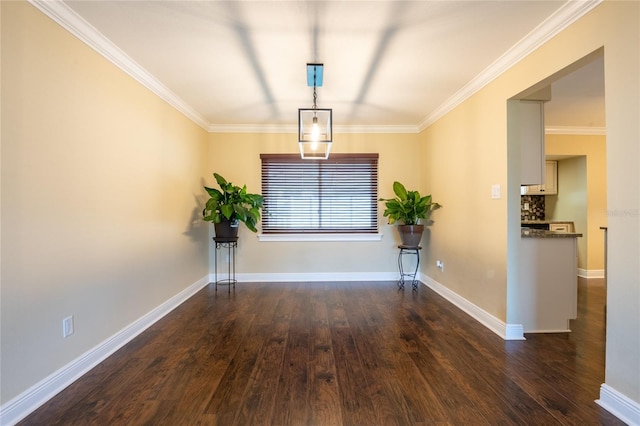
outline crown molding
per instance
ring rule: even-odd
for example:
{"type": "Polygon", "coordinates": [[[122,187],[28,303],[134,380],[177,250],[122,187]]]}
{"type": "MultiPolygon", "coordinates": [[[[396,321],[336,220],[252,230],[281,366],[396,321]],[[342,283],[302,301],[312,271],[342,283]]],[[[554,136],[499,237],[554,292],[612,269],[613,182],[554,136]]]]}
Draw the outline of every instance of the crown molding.
{"type": "Polygon", "coordinates": [[[539,25],[489,66],[430,114],[423,119],[418,126],[420,132],[445,115],[524,58],[604,1],[605,0],[571,0],[566,3],[551,16],[539,25]]]}
{"type": "MultiPolygon", "coordinates": [[[[208,123],[205,118],[120,49],[62,1],[27,0],[31,4],[86,44],[201,127],[211,133],[297,133],[297,127],[289,125],[221,125],[208,123]]],[[[533,51],[605,0],[570,0],[551,16],[531,32],[430,114],[416,125],[386,126],[335,126],[335,133],[417,133],[423,130],[470,97],[533,51]]]]}
{"type": "MultiPolygon", "coordinates": [[[[297,126],[293,125],[261,124],[233,125],[211,124],[205,118],[120,49],[106,37],[62,1],[36,0],[27,0],[35,7],[133,78],[208,132],[217,133],[297,133],[297,126]]],[[[363,126],[334,126],[335,133],[419,133],[416,125],[392,126],[363,126]]]]}
{"type": "MultiPolygon", "coordinates": [[[[280,133],[295,134],[299,131],[296,125],[257,124],[253,125],[248,124],[224,125],[212,124],[206,128],[208,132],[213,133],[280,133]]],[[[415,134],[419,132],[418,127],[411,125],[390,125],[384,126],[380,125],[376,126],[366,125],[342,125],[333,127],[334,134],[378,134],[382,133],[411,134],[415,134]]]]}
{"type": "Polygon", "coordinates": [[[403,134],[407,133],[411,134],[415,134],[419,133],[418,126],[414,125],[352,125],[350,126],[338,126],[334,127],[335,133],[342,133],[346,134],[351,133],[385,133],[389,134],[392,133],[403,134]]]}
{"type": "Polygon", "coordinates": [[[205,129],[210,133],[293,133],[293,134],[297,133],[297,128],[295,125],[283,124],[211,124],[205,129]]]}
{"type": "Polygon", "coordinates": [[[546,126],[545,129],[545,134],[568,135],[606,135],[606,127],[590,127],[568,126],[546,126]]]}
{"type": "Polygon", "coordinates": [[[122,70],[152,92],[168,103],[205,130],[209,126],[204,117],[168,88],[120,49],[106,37],[62,1],[28,0],[31,4],[46,15],[122,70]]]}

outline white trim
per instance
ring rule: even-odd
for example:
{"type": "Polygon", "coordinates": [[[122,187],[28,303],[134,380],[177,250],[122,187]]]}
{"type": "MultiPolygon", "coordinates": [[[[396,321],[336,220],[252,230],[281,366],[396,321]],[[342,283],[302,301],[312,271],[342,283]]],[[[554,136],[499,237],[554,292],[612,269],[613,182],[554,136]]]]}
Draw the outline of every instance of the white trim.
{"type": "Polygon", "coordinates": [[[338,134],[359,133],[371,133],[376,134],[385,133],[390,134],[394,133],[405,134],[405,133],[412,134],[417,134],[420,130],[417,125],[339,125],[334,127],[334,132],[338,134]]]}
{"type": "Polygon", "coordinates": [[[208,125],[204,117],[173,92],[159,80],[136,62],[117,46],[62,1],[28,0],[31,4],[68,31],[148,89],[202,128],[206,130],[208,125]]]}
{"type": "Polygon", "coordinates": [[[383,234],[378,233],[374,234],[295,234],[263,234],[261,233],[257,235],[258,241],[272,242],[307,242],[311,241],[316,242],[353,241],[380,241],[383,234]]]}
{"type": "MultiPolygon", "coordinates": [[[[398,272],[328,272],[326,273],[244,273],[236,274],[236,278],[239,283],[270,282],[296,282],[347,281],[394,281],[398,279],[398,272]]],[[[214,274],[210,274],[209,277],[210,282],[215,283],[214,274]]]]}
{"type": "Polygon", "coordinates": [[[600,399],[595,400],[596,403],[624,422],[631,426],[636,426],[640,425],[640,403],[632,400],[628,397],[619,392],[605,383],[600,386],[600,399]]]}
{"type": "MultiPolygon", "coordinates": [[[[295,134],[299,131],[296,125],[284,124],[230,124],[226,125],[218,124],[210,124],[207,129],[209,133],[278,133],[295,134]]],[[[333,134],[372,134],[388,133],[407,134],[415,134],[419,132],[418,126],[412,125],[338,125],[333,127],[333,134]]]]}
{"type": "Polygon", "coordinates": [[[550,17],[544,21],[463,87],[419,123],[418,128],[422,131],[491,82],[528,55],[601,3],[604,0],[588,0],[584,1],[568,1],[550,17]]]}
{"type": "Polygon", "coordinates": [[[545,129],[545,134],[570,135],[606,135],[606,127],[589,127],[567,126],[546,126],[545,129]]]}
{"type": "Polygon", "coordinates": [[[298,130],[296,125],[284,124],[209,124],[206,130],[210,133],[271,133],[269,134],[277,133],[296,134],[298,130]]]}
{"type": "Polygon", "coordinates": [[[525,340],[522,325],[516,324],[507,324],[466,299],[428,276],[421,274],[421,279],[426,285],[451,303],[459,308],[486,327],[501,337],[506,340],[525,340]]]}
{"type": "Polygon", "coordinates": [[[507,322],[505,329],[505,333],[504,340],[526,340],[524,336],[524,329],[522,324],[508,324],[507,322]]]}
{"type": "Polygon", "coordinates": [[[527,332],[525,333],[534,333],[538,334],[553,333],[569,333],[572,331],[569,329],[530,329],[525,331],[527,332]]]}
{"type": "MultiPolygon", "coordinates": [[[[297,133],[297,127],[289,125],[265,125],[261,124],[241,125],[221,125],[208,123],[204,117],[133,60],[106,37],[62,1],[28,0],[34,6],[150,90],[175,108],[208,132],[221,133],[297,133]]],[[[431,113],[416,125],[376,126],[346,126],[341,129],[335,129],[337,133],[418,133],[452,110],[543,44],[601,3],[604,0],[586,0],[582,1],[568,1],[551,16],[532,31],[431,113]]]]}
{"type": "MultiPolygon", "coordinates": [[[[298,130],[296,125],[284,124],[211,124],[198,112],[167,87],[158,79],[136,62],[110,40],[62,1],[28,0],[35,7],[126,73],[208,132],[213,133],[290,133],[295,134],[298,130]]],[[[334,132],[338,134],[357,133],[419,133],[419,128],[415,125],[402,125],[376,126],[357,125],[352,126],[335,126],[334,132]]]]}
{"type": "Polygon", "coordinates": [[[205,276],[112,336],[80,356],[4,404],[0,408],[0,425],[13,425],[21,420],[57,394],[116,351],[192,296],[209,283],[209,277],[205,276]]]}
{"type": "Polygon", "coordinates": [[[579,268],[578,269],[578,276],[584,278],[588,279],[593,278],[603,278],[605,277],[604,273],[604,269],[596,270],[590,270],[579,268]]]}

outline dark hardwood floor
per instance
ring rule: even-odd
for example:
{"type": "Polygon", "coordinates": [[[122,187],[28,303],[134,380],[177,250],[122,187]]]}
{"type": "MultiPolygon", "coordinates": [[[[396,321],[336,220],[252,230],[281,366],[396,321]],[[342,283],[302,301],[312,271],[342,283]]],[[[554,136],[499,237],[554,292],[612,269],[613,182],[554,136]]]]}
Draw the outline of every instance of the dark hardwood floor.
{"type": "Polygon", "coordinates": [[[594,403],[604,379],[604,288],[601,281],[595,285],[579,281],[579,317],[572,325],[573,333],[527,335],[527,341],[504,341],[423,285],[417,292],[398,290],[394,282],[312,283],[242,283],[231,293],[208,286],[25,419],[21,424],[28,425],[375,425],[613,425],[624,424],[594,403]]]}

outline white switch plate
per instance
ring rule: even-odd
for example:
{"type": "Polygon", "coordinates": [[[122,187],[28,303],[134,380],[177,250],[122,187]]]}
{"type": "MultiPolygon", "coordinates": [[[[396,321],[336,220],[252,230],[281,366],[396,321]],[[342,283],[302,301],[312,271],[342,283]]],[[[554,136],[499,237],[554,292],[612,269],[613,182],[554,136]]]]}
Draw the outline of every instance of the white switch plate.
{"type": "Polygon", "coordinates": [[[74,329],[73,316],[70,316],[63,319],[63,336],[64,338],[68,337],[74,333],[74,329]]]}
{"type": "Polygon", "coordinates": [[[501,189],[500,184],[493,184],[491,188],[491,198],[494,199],[500,199],[501,197],[501,189]]]}

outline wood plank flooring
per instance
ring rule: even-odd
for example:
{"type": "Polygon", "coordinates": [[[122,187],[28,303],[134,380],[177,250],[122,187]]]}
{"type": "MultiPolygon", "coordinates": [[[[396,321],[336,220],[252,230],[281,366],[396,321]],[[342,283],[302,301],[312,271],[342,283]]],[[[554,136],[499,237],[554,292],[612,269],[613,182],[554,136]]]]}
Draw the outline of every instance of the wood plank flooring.
{"type": "Polygon", "coordinates": [[[527,341],[504,341],[423,285],[418,291],[398,290],[395,282],[268,283],[241,283],[232,294],[211,284],[22,421],[22,425],[449,425],[622,425],[620,421],[594,403],[604,378],[604,285],[600,282],[579,280],[579,317],[572,325],[572,333],[527,335],[527,341]]]}

